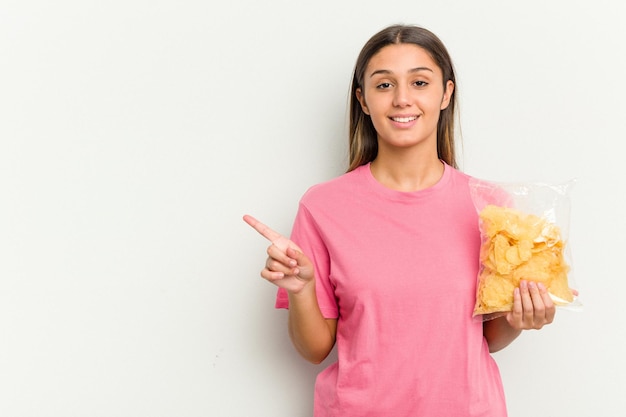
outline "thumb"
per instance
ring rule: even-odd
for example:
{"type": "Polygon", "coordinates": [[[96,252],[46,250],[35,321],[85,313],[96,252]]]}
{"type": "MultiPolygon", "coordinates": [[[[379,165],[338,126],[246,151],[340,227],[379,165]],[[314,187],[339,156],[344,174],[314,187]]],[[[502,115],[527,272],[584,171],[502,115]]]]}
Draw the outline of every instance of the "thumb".
{"type": "Polygon", "coordinates": [[[308,262],[310,263],[307,258],[298,247],[288,246],[286,252],[287,256],[297,261],[297,262],[299,266],[303,266],[308,262]]]}
{"type": "Polygon", "coordinates": [[[312,278],[313,274],[313,267],[312,263],[309,259],[304,253],[291,247],[287,249],[287,254],[290,258],[294,259],[297,263],[297,275],[304,279],[308,279],[312,278]]]}

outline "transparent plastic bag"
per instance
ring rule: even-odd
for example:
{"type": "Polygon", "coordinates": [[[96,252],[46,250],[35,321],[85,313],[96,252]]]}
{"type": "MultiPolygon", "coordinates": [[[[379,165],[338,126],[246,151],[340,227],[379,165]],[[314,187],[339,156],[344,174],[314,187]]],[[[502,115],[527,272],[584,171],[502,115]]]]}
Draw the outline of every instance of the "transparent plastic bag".
{"type": "Polygon", "coordinates": [[[477,280],[476,302],[473,314],[486,320],[500,316],[512,310],[514,290],[522,280],[544,283],[557,308],[578,310],[582,307],[573,277],[571,249],[569,243],[570,191],[576,180],[558,184],[534,183],[504,183],[472,179],[470,183],[471,196],[478,214],[481,237],[480,265],[477,280]]]}

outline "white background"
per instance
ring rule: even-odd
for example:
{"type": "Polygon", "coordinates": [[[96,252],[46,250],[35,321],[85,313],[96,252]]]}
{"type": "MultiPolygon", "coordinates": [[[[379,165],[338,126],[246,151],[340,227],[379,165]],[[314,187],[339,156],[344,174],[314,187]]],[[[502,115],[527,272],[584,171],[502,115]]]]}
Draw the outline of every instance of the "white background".
{"type": "Polygon", "coordinates": [[[465,173],[492,180],[558,182],[578,178],[572,193],[571,247],[574,259],[573,277],[580,289],[584,312],[558,312],[556,322],[540,331],[527,332],[495,358],[501,368],[511,417],[623,416],[626,409],[625,309],[626,283],[624,268],[626,241],[623,148],[626,132],[625,6],[620,1],[329,1],[138,1],[0,1],[0,416],[243,416],[294,417],[311,415],[314,376],[325,366],[308,365],[293,351],[286,332],[286,312],[273,309],[275,288],[259,278],[267,243],[240,219],[247,212],[288,235],[300,195],[312,184],[340,175],[346,169],[346,100],[352,68],[360,47],[375,32],[391,23],[415,23],[435,31],[447,45],[457,68],[463,142],[460,161],[465,173]]]}

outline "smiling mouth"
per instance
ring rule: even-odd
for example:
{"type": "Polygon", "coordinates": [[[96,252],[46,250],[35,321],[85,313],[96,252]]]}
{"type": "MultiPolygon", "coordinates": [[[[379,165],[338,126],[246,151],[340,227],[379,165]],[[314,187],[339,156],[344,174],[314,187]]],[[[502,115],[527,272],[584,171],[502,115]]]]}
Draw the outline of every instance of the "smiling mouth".
{"type": "Polygon", "coordinates": [[[409,116],[407,117],[391,117],[391,120],[401,123],[406,123],[411,122],[417,119],[419,117],[415,116],[409,116]]]}

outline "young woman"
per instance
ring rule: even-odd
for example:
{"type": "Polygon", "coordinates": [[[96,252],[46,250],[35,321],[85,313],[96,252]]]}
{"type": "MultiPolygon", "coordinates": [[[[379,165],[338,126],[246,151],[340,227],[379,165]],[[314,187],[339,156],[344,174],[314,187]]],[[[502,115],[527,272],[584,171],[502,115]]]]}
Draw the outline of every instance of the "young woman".
{"type": "Polygon", "coordinates": [[[501,417],[507,414],[499,371],[490,354],[505,347],[525,329],[538,329],[553,320],[555,307],[544,287],[524,281],[514,294],[514,309],[505,316],[488,321],[473,318],[480,240],[477,215],[470,196],[467,176],[456,169],[454,135],[456,84],[452,62],[444,45],[433,33],[420,27],[393,25],[372,36],[361,51],[354,70],[350,108],[350,166],[346,174],[310,188],[301,199],[290,241],[248,215],[243,218],[271,242],[262,276],[279,287],[276,307],[289,309],[289,334],[300,355],[314,363],[321,363],[336,344],[338,359],[317,376],[313,414],[317,417],[342,416],[424,416],[433,417],[468,416],[501,417]]]}

